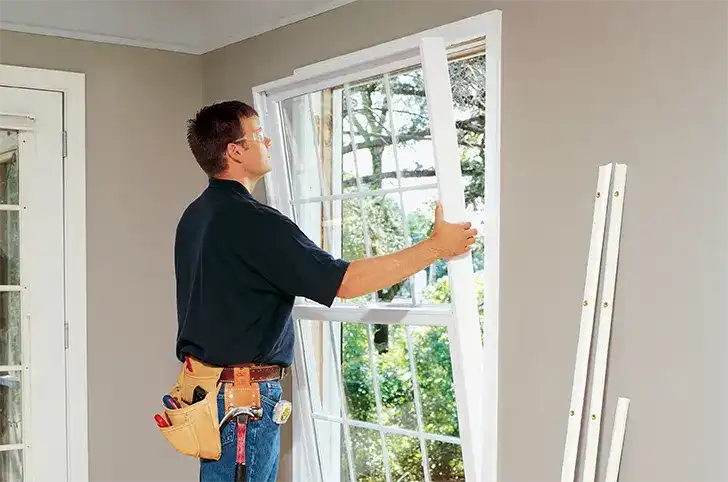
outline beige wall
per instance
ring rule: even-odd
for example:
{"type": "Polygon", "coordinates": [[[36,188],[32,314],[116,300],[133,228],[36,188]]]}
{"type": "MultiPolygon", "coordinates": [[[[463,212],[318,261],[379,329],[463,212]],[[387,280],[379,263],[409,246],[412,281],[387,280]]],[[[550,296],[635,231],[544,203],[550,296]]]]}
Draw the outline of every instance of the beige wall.
{"type": "MultiPolygon", "coordinates": [[[[175,325],[171,240],[179,211],[205,184],[184,143],[184,122],[202,102],[232,98],[251,100],[251,87],[289,74],[297,67],[499,7],[503,9],[503,80],[501,312],[500,481],[558,480],[573,366],[596,167],[613,159],[628,163],[629,171],[604,432],[608,439],[616,396],[632,397],[621,481],[714,481],[727,479],[728,332],[726,318],[728,219],[727,173],[728,88],[728,6],[722,2],[586,2],[376,1],[364,0],[200,57],[0,31],[1,63],[86,72],[87,84],[90,465],[92,480],[149,481],[197,479],[195,462],[174,453],[155,430],[151,416],[177,365],[173,357],[175,325]]],[[[281,480],[289,480],[290,441],[284,449],[281,480]]]]}
{"type": "Polygon", "coordinates": [[[152,415],[161,408],[161,397],[175,379],[174,345],[176,329],[172,248],[176,220],[186,202],[204,186],[205,180],[186,147],[185,122],[200,105],[202,97],[201,57],[2,31],[0,35],[0,63],[85,72],[87,81],[87,219],[88,245],[88,353],[90,477],[95,481],[176,481],[197,479],[195,461],[177,454],[156,430],[152,415]]]}
{"type": "Polygon", "coordinates": [[[632,398],[621,481],[727,481],[728,419],[728,312],[724,300],[728,285],[728,198],[726,190],[728,145],[728,5],[724,2],[588,1],[361,1],[222,49],[204,56],[204,101],[238,98],[251,101],[251,87],[291,74],[295,68],[499,7],[503,12],[502,184],[500,461],[502,481],[558,481],[567,419],[597,166],[615,160],[629,164],[620,269],[613,332],[603,440],[609,440],[617,395],[632,398]]]}

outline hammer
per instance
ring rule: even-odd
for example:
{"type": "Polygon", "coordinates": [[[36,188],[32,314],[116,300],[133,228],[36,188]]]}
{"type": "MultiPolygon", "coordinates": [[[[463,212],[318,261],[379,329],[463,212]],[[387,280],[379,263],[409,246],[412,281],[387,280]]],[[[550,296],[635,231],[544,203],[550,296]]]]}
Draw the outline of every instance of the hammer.
{"type": "Polygon", "coordinates": [[[245,482],[246,478],[245,453],[245,445],[248,417],[258,418],[262,417],[262,409],[249,407],[234,407],[226,413],[220,423],[221,426],[234,417],[237,425],[237,450],[236,457],[235,482],[245,482]]]}

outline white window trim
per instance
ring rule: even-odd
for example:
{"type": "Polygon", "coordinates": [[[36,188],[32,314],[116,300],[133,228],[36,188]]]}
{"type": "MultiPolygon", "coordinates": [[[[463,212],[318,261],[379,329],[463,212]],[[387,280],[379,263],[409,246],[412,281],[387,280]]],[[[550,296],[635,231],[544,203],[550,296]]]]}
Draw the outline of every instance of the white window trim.
{"type": "Polygon", "coordinates": [[[65,320],[68,332],[68,347],[66,351],[66,383],[68,446],[68,466],[67,480],[77,482],[89,481],[88,446],[87,355],[86,204],[85,101],[85,74],[5,65],[0,65],[0,86],[57,91],[63,94],[63,119],[67,148],[64,164],[64,236],[65,304],[65,320]]]}
{"type": "MultiPolygon", "coordinates": [[[[486,269],[485,318],[485,340],[482,359],[482,427],[483,439],[481,443],[482,463],[480,477],[483,481],[494,482],[498,481],[498,363],[499,311],[500,181],[500,139],[501,39],[502,11],[494,10],[476,16],[345,55],[296,69],[291,76],[252,88],[254,104],[261,116],[261,122],[265,130],[279,130],[279,112],[274,108],[277,101],[340,84],[365,76],[381,75],[387,72],[421,63],[420,43],[423,38],[441,37],[449,46],[485,35],[487,44],[486,65],[486,94],[488,101],[486,109],[486,183],[488,187],[484,230],[486,253],[491,253],[486,269]]],[[[271,182],[265,182],[267,201],[292,219],[292,208],[287,186],[288,172],[282,147],[274,143],[272,157],[276,173],[271,182]]],[[[294,382],[297,390],[307,390],[305,380],[294,371],[294,382]]],[[[310,411],[297,402],[296,407],[306,417],[310,416],[310,411]]],[[[327,310],[327,316],[320,319],[330,319],[332,313],[327,310]]],[[[304,308],[298,304],[296,311],[304,308]]]]}

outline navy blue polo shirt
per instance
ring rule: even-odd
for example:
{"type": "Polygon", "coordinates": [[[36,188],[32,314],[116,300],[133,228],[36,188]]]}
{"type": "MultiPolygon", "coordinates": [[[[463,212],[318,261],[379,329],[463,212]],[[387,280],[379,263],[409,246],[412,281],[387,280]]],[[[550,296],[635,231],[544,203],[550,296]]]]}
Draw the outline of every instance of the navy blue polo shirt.
{"type": "Polygon", "coordinates": [[[291,313],[296,295],[327,306],[333,303],[348,265],[346,261],[334,258],[308,238],[292,221],[275,209],[255,200],[244,186],[236,181],[211,179],[207,188],[185,210],[178,224],[175,242],[175,262],[178,329],[176,352],[180,362],[187,355],[217,366],[226,366],[244,363],[263,363],[289,366],[293,360],[294,333],[291,313]]]}

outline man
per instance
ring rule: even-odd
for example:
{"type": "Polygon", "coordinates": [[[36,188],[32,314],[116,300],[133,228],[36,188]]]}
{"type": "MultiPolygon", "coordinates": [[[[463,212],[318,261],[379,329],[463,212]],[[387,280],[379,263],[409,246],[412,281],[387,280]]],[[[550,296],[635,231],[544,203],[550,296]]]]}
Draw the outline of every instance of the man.
{"type": "MultiPolygon", "coordinates": [[[[443,220],[440,206],[436,209],[434,229],[431,238],[393,254],[349,262],[333,257],[315,245],[293,222],[273,208],[256,201],[251,195],[258,181],[271,170],[268,150],[272,141],[262,133],[257,112],[244,102],[230,101],[204,107],[188,124],[188,143],[195,158],[209,178],[209,185],[199,197],[190,204],[180,219],[176,234],[175,251],[178,321],[177,356],[181,362],[191,358],[216,367],[246,367],[278,375],[293,362],[294,333],[291,313],[295,297],[300,296],[330,307],[336,297],[350,299],[391,286],[422,270],[440,258],[449,258],[467,252],[477,232],[469,223],[450,224],[443,220]]],[[[274,481],[278,468],[280,426],[272,421],[272,410],[281,398],[280,376],[269,376],[257,383],[264,416],[246,424],[244,436],[230,422],[222,427],[222,454],[219,460],[202,460],[200,479],[232,481],[236,476],[236,463],[244,456],[247,479],[254,482],[274,481]],[[236,444],[244,439],[243,454],[236,454],[236,444]]],[[[226,409],[224,389],[218,395],[218,414],[221,419],[226,409]]]]}

